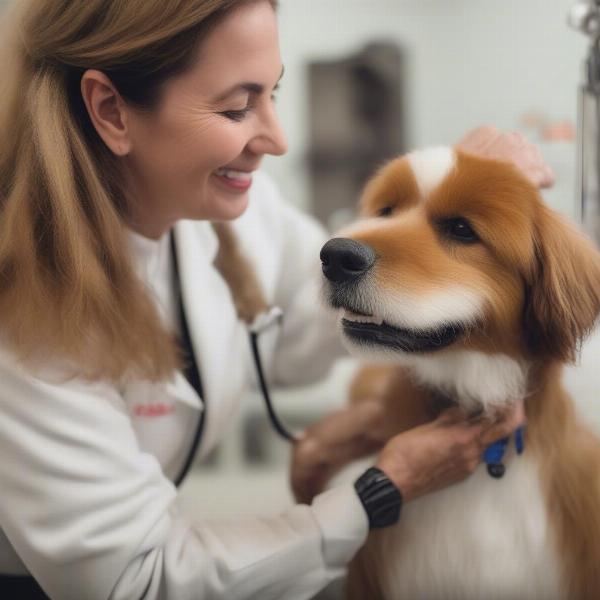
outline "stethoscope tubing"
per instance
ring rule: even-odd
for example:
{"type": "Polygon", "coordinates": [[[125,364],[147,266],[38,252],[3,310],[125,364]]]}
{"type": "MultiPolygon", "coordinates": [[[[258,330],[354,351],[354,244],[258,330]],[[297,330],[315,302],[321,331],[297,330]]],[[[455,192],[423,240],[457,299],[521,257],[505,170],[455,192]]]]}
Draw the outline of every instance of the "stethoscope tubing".
{"type": "Polygon", "coordinates": [[[259,333],[250,330],[249,335],[258,380],[262,395],[265,402],[267,413],[274,429],[282,438],[291,443],[298,441],[298,436],[294,434],[282,423],[277,414],[273,405],[265,375],[260,354],[258,341],[259,333]]]}
{"type": "Polygon", "coordinates": [[[259,335],[276,324],[281,327],[283,320],[283,312],[279,307],[273,306],[257,316],[254,320],[248,327],[249,338],[254,362],[255,370],[257,374],[259,386],[264,400],[268,416],[274,429],[282,438],[291,443],[295,443],[299,440],[299,436],[293,433],[286,427],[278,416],[274,407],[271,397],[261,358],[259,346],[259,335]]]}

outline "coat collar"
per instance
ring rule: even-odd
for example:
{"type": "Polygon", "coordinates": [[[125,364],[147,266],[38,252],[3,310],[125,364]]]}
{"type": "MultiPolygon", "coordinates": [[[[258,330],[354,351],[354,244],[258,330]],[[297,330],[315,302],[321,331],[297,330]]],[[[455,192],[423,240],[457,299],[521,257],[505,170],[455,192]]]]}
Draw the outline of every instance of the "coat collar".
{"type": "Polygon", "coordinates": [[[180,221],[174,228],[175,246],[178,258],[182,302],[188,323],[192,346],[197,359],[205,396],[206,423],[200,449],[201,454],[214,447],[221,432],[231,418],[246,380],[246,363],[239,364],[240,348],[247,349],[246,330],[238,320],[228,287],[213,263],[218,250],[218,240],[209,222],[180,221]]]}

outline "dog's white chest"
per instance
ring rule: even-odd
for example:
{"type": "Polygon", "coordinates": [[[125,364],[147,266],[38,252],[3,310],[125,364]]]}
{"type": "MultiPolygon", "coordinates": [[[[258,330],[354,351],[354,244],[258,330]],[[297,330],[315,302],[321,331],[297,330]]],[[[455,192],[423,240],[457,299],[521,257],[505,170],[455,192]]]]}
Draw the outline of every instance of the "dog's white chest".
{"type": "Polygon", "coordinates": [[[482,600],[538,600],[565,599],[560,573],[561,564],[557,557],[551,528],[534,461],[525,455],[509,459],[505,477],[497,481],[489,476],[484,465],[466,481],[406,505],[398,526],[382,531],[376,548],[379,577],[388,600],[482,600]]]}

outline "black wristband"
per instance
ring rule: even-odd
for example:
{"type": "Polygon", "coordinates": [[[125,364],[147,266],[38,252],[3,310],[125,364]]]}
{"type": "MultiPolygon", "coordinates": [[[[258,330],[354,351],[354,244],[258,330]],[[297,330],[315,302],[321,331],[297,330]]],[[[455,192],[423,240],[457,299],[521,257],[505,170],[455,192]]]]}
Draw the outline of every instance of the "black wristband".
{"type": "Polygon", "coordinates": [[[386,527],[398,522],[400,515],[403,501],[401,492],[392,482],[385,473],[376,467],[371,467],[356,480],[354,485],[360,500],[366,511],[368,517],[370,529],[386,527]]]}

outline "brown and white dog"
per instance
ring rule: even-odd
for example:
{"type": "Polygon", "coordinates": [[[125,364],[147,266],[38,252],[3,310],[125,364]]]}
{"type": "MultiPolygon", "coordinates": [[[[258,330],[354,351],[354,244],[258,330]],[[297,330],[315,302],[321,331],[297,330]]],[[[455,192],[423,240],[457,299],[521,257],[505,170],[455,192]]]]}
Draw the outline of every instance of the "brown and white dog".
{"type": "Polygon", "coordinates": [[[527,417],[525,452],[518,456],[511,442],[504,460],[506,471],[502,479],[491,478],[483,464],[465,481],[405,505],[398,525],[372,533],[350,567],[348,591],[352,599],[460,600],[588,600],[600,598],[600,443],[576,418],[573,403],[561,384],[562,364],[574,361],[580,342],[593,326],[600,311],[600,255],[585,237],[544,204],[537,190],[509,164],[482,159],[444,147],[412,153],[385,165],[367,185],[362,202],[362,219],[324,246],[322,256],[328,301],[341,312],[340,322],[345,342],[353,355],[390,363],[387,409],[399,432],[431,418],[448,401],[489,412],[524,398],[527,417]]]}

